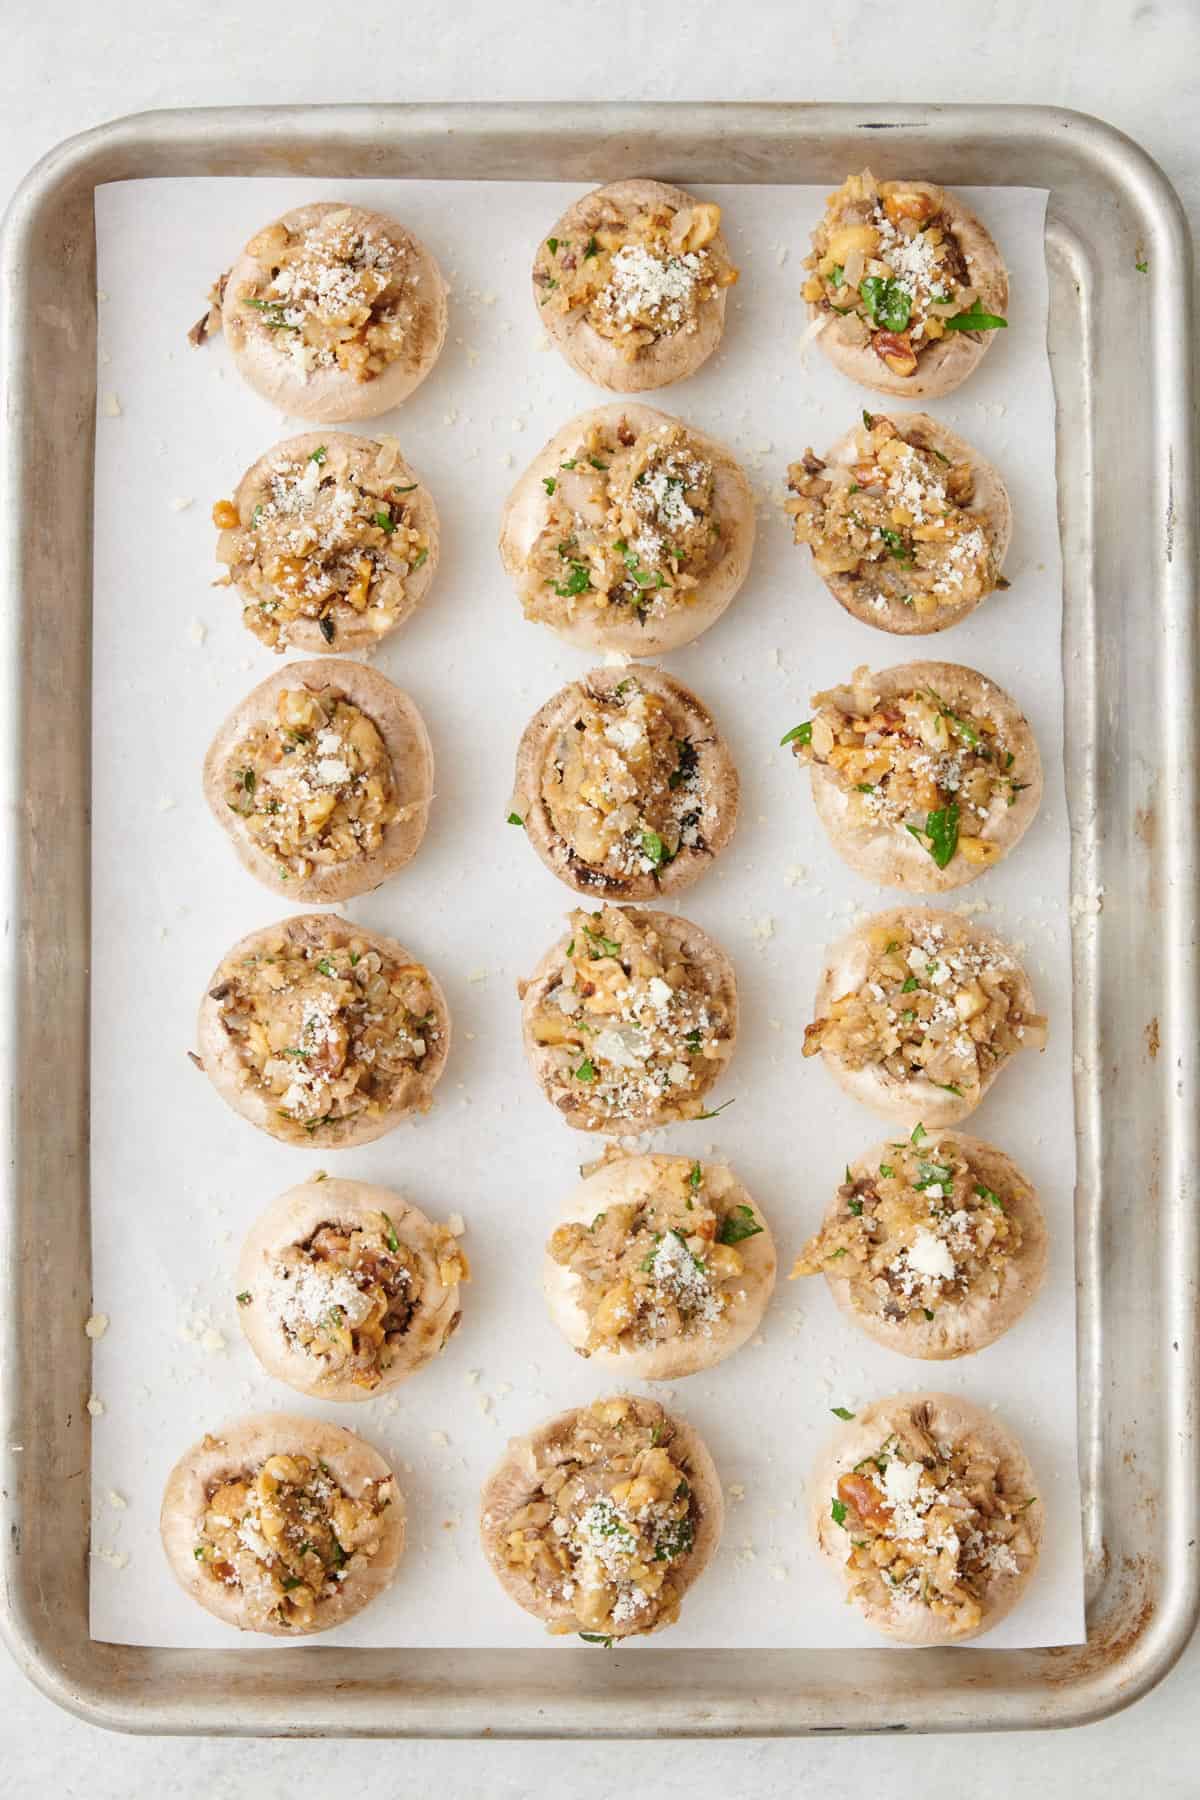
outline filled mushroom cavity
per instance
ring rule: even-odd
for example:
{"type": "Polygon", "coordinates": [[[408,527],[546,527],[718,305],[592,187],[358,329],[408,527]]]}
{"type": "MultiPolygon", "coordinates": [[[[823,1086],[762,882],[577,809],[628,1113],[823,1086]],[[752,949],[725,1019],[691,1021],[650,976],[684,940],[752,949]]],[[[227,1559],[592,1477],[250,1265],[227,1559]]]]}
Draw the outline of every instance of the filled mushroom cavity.
{"type": "Polygon", "coordinates": [[[535,258],[533,281],[539,304],[547,317],[580,315],[629,362],[664,338],[696,333],[703,307],[738,279],[719,238],[721,211],[715,203],[687,201],[676,207],[664,196],[647,192],[641,204],[601,189],[589,213],[590,228],[566,238],[551,236],[542,242],[535,258]]]}
{"type": "Polygon", "coordinates": [[[862,422],[839,452],[825,461],[810,449],[787,469],[791,497],[784,508],[793,519],[795,542],[810,545],[818,573],[841,594],[848,593],[882,620],[898,607],[910,612],[912,628],[950,623],[956,613],[963,616],[1002,582],[1000,563],[1005,545],[991,517],[977,506],[977,471],[970,456],[946,454],[935,442],[936,433],[877,413],[864,412],[862,422]]]}
{"type": "Polygon", "coordinates": [[[906,379],[916,374],[922,354],[947,334],[1001,330],[1007,320],[983,309],[979,282],[956,228],[960,209],[950,210],[949,197],[931,184],[876,180],[868,170],[850,177],[829,199],[826,212],[814,231],[802,297],[823,316],[838,315],[842,336],[869,348],[892,375],[906,379]]]}
{"type": "Polygon", "coordinates": [[[804,1055],[828,1054],[849,1070],[880,1069],[899,1083],[927,1082],[969,1105],[976,1103],[995,1072],[1021,1048],[1044,1048],[1048,1020],[1028,1010],[1028,983],[1016,959],[992,936],[973,932],[950,915],[914,912],[867,926],[858,937],[864,953],[862,969],[844,985],[835,969],[824,1012],[805,1028],[804,1055]]]}
{"type": "Polygon", "coordinates": [[[644,1175],[626,1200],[607,1198],[591,1220],[559,1224],[548,1242],[548,1257],[577,1280],[574,1297],[587,1318],[587,1336],[577,1348],[584,1354],[648,1349],[685,1338],[712,1338],[719,1323],[746,1301],[744,1243],[765,1232],[755,1208],[728,1167],[681,1158],[640,1158],[636,1166],[644,1175]]]}
{"type": "Polygon", "coordinates": [[[236,501],[220,500],[212,511],[219,533],[217,555],[243,599],[243,623],[266,645],[280,652],[294,641],[304,647],[336,650],[375,642],[403,619],[419,597],[412,580],[425,567],[436,544],[436,513],[395,445],[329,434],[328,442],[313,442],[311,436],[281,445],[261,461],[241,484],[236,501]]]}
{"type": "Polygon", "coordinates": [[[697,1116],[704,1111],[706,1095],[727,1064],[736,1030],[736,994],[727,960],[700,930],[668,915],[607,906],[595,913],[580,909],[569,915],[569,937],[526,989],[526,1028],[539,1081],[570,1123],[580,1129],[634,1129],[697,1116]]]}
{"type": "MultiPolygon", "coordinates": [[[[252,1625],[307,1630],[320,1629],[322,1606],[337,1597],[343,1583],[375,1558],[382,1546],[384,1514],[399,1499],[391,1476],[367,1480],[354,1498],[346,1492],[328,1463],[299,1454],[275,1454],[205,1484],[205,1509],[199,1522],[192,1555],[204,1579],[241,1593],[252,1625]]],[[[218,1440],[205,1438],[202,1450],[218,1449],[218,1440]]]]}

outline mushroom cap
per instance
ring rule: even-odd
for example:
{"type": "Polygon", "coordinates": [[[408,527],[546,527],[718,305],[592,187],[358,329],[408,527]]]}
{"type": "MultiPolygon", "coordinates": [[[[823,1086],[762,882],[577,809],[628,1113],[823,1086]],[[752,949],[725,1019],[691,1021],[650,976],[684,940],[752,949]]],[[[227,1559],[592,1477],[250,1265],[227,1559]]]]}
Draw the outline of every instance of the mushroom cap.
{"type": "Polygon", "coordinates": [[[238,1306],[239,1323],[250,1346],[265,1371],[300,1393],[341,1403],[375,1399],[402,1383],[444,1349],[461,1318],[459,1283],[443,1286],[438,1273],[438,1228],[422,1211],[391,1189],[360,1181],[328,1177],[300,1184],[279,1195],[261,1214],[244,1241],[236,1272],[236,1292],[250,1296],[238,1306]],[[391,1363],[373,1389],[360,1386],[349,1376],[329,1371],[322,1359],[291,1340],[269,1305],[269,1297],[276,1283],[273,1271],[281,1251],[306,1243],[324,1223],[353,1228],[371,1213],[385,1213],[401,1243],[417,1255],[422,1283],[418,1306],[391,1363]]]}
{"type": "Polygon", "coordinates": [[[293,233],[305,232],[335,213],[347,213],[356,227],[369,228],[409,254],[411,271],[408,294],[417,312],[409,343],[380,373],[362,382],[336,364],[306,371],[278,344],[278,334],[235,304],[239,290],[260,280],[264,267],[245,249],[236,260],[226,280],[222,314],[223,329],[239,373],[256,392],[291,416],[330,424],[375,417],[402,403],[428,375],[442,350],[446,333],[448,290],[434,256],[405,226],[385,215],[343,202],[316,202],[290,210],[274,221],[293,233]]]}
{"type": "MultiPolygon", "coordinates": [[[[692,1093],[701,1096],[709,1091],[724,1071],[735,1050],[738,1028],[738,998],[734,967],[723,949],[702,928],[681,916],[642,908],[624,908],[625,919],[641,930],[653,930],[667,951],[702,972],[708,992],[718,1001],[727,1021],[721,1056],[705,1067],[708,1078],[692,1093]]],[[[522,1033],[526,1057],[542,1091],[573,1129],[604,1132],[613,1128],[612,1118],[590,1104],[589,1094],[574,1081],[564,1082],[552,1046],[537,1043],[532,1024],[565,964],[569,936],[565,933],[540,960],[529,979],[518,986],[522,1004],[522,1033]]],[[[650,1129],[678,1118],[676,1110],[659,1108],[621,1118],[622,1127],[631,1131],[650,1129]]]]}
{"type": "MultiPolygon", "coordinates": [[[[840,1263],[823,1271],[833,1299],[846,1318],[873,1340],[903,1355],[926,1360],[947,1360],[976,1352],[1001,1337],[1026,1311],[1043,1285],[1048,1257],[1048,1233],[1043,1209],[1035,1189],[1006,1153],[977,1138],[954,1131],[939,1131],[931,1142],[952,1144],[984,1184],[1004,1197],[1005,1211],[1021,1225],[1021,1247],[1004,1266],[1000,1290],[995,1296],[968,1293],[962,1302],[939,1302],[931,1319],[912,1315],[902,1320],[889,1319],[860,1305],[854,1280],[839,1274],[840,1263]]],[[[879,1143],[849,1166],[854,1178],[872,1176],[888,1155],[889,1144],[879,1143]]],[[[836,1195],[825,1213],[828,1220],[837,1214],[839,1204],[836,1195]]]]}
{"type": "Polygon", "coordinates": [[[161,1539],[170,1566],[181,1587],[207,1611],[236,1628],[274,1636],[313,1635],[339,1625],[366,1607],[390,1585],[405,1544],[405,1500],[386,1461],[371,1445],[343,1427],[318,1419],[271,1412],[241,1419],[190,1447],[175,1465],[166,1484],[160,1515],[161,1539]],[[257,1619],[240,1586],[228,1586],[205,1576],[193,1553],[207,1507],[208,1489],[227,1479],[235,1478],[274,1455],[298,1454],[327,1464],[344,1492],[356,1500],[370,1482],[392,1479],[393,1499],[380,1516],[380,1546],[369,1560],[357,1551],[350,1553],[346,1574],[335,1594],[318,1600],[312,1624],[285,1626],[269,1617],[257,1619]]]}
{"type": "MultiPolygon", "coordinates": [[[[1036,1010],[1030,979],[1008,946],[995,934],[960,915],[930,908],[909,906],[890,909],[873,916],[828,949],[815,1001],[815,1017],[823,1017],[835,997],[860,988],[870,963],[871,949],[867,934],[871,930],[896,924],[911,932],[935,922],[953,942],[970,943],[1003,957],[1009,966],[1020,1011],[1031,1014],[1036,1010]]],[[[918,1122],[935,1131],[957,1124],[976,1108],[1010,1058],[993,1060],[982,1075],[977,1094],[954,1095],[925,1078],[899,1079],[876,1063],[852,1070],[837,1053],[821,1048],[822,1061],[841,1087],[873,1111],[912,1127],[918,1122]]]]}
{"type": "Polygon", "coordinates": [[[690,887],[727,845],[736,825],[740,782],[728,746],[706,706],[685,685],[656,667],[640,664],[634,669],[596,668],[558,691],[531,719],[519,742],[512,807],[522,819],[529,842],[547,868],[569,887],[588,898],[629,901],[651,900],[690,887]],[[690,740],[697,752],[697,768],[708,795],[706,810],[713,820],[702,845],[683,846],[672,860],[659,869],[614,876],[581,862],[557,829],[541,790],[541,771],[559,733],[568,726],[572,713],[587,695],[604,696],[631,679],[660,697],[678,725],[677,736],[690,740]]]}
{"type": "MultiPolygon", "coordinates": [[[[1034,1473],[1018,1440],[995,1416],[959,1396],[920,1391],[878,1401],[859,1412],[854,1421],[838,1432],[816,1465],[811,1486],[811,1522],[820,1551],[844,1578],[847,1533],[832,1519],[831,1505],[838,1479],[877,1450],[918,1405],[931,1410],[931,1434],[939,1442],[954,1442],[969,1434],[998,1459],[1006,1487],[1038,1495],[1034,1473]]],[[[954,1632],[931,1608],[903,1595],[886,1603],[865,1602],[859,1607],[868,1624],[891,1639],[914,1645],[960,1644],[991,1629],[1013,1609],[1036,1570],[1043,1531],[1043,1509],[1040,1500],[1026,1514],[1026,1524],[1035,1553],[1018,1573],[995,1571],[987,1585],[980,1624],[971,1632],[954,1632]]]]}
{"type": "MultiPolygon", "coordinates": [[[[480,1528],[483,1551],[504,1590],[526,1611],[549,1624],[573,1622],[575,1614],[567,1601],[541,1591],[526,1570],[510,1567],[504,1555],[505,1523],[535,1492],[542,1474],[564,1460],[579,1414],[584,1408],[562,1411],[523,1436],[512,1439],[481,1491],[480,1528]]],[[[668,1422],[674,1428],[669,1447],[676,1462],[685,1463],[693,1500],[694,1539],[690,1550],[672,1562],[672,1580],[682,1596],[708,1565],[719,1543],[724,1521],[724,1503],[719,1477],[711,1456],[700,1434],[674,1412],[668,1413],[658,1402],[634,1396],[621,1396],[628,1400],[641,1424],[668,1422]]],[[[624,1628],[613,1628],[613,1636],[649,1635],[632,1621],[624,1628]]],[[[653,1632],[665,1628],[666,1620],[651,1626],[653,1632]]]]}
{"type": "Polygon", "coordinates": [[[731,452],[717,440],[681,421],[637,402],[608,404],[576,416],[550,439],[521,476],[507,501],[502,518],[499,545],[502,562],[523,601],[537,594],[543,585],[529,572],[529,558],[546,521],[550,497],[544,485],[587,438],[592,425],[610,423],[615,428],[626,421],[638,435],[659,428],[681,426],[714,470],[714,515],[722,524],[721,555],[686,601],[678,602],[663,618],[599,617],[585,607],[574,617],[567,599],[563,621],[550,626],[560,638],[584,648],[621,651],[635,657],[653,656],[693,641],[720,618],[746,579],[754,546],[756,526],[755,504],[745,474],[731,452]]]}
{"type": "MultiPolygon", "coordinates": [[[[873,391],[909,399],[931,399],[951,393],[971,374],[990,346],[994,332],[948,332],[920,352],[916,372],[907,378],[893,373],[868,343],[856,342],[854,330],[847,319],[823,311],[817,303],[808,304],[809,319],[825,318],[829,321],[817,337],[822,350],[840,372],[873,391]]],[[[982,310],[1002,317],[1007,309],[1009,293],[1008,273],[994,239],[974,212],[953,193],[931,182],[904,182],[905,189],[931,197],[962,251],[982,310]]]]}
{"type": "Polygon", "coordinates": [[[222,1024],[219,1005],[212,992],[220,984],[225,963],[253,955],[282,932],[298,949],[356,937],[393,961],[422,967],[430,987],[439,1030],[436,1044],[402,1085],[397,1100],[388,1111],[375,1117],[365,1113],[318,1125],[304,1135],[305,1149],[342,1149],[373,1141],[393,1129],[404,1116],[429,1110],[434,1088],[443,1071],[450,1050],[451,1023],[445,997],[433,974],[397,940],[330,914],[301,914],[248,934],[231,947],[208,982],[199,1011],[197,1033],[200,1063],[221,1098],[242,1117],[282,1142],[293,1143],[295,1138],[280,1123],[273,1097],[261,1091],[222,1024]]]}
{"type": "MultiPolygon", "coordinates": [[[[719,1319],[699,1331],[638,1349],[606,1348],[584,1350],[591,1322],[579,1299],[580,1279],[546,1252],[543,1265],[543,1287],[552,1320],[573,1348],[596,1366],[609,1368],[623,1380],[675,1380],[719,1364],[745,1344],[759,1327],[774,1288],[777,1266],[776,1248],[767,1219],[740,1182],[735,1179],[723,1202],[751,1205],[761,1231],[737,1245],[744,1264],[739,1293],[719,1319]]],[[[585,1179],[564,1199],[555,1224],[588,1223],[608,1206],[629,1203],[654,1190],[659,1170],[665,1165],[696,1160],[663,1155],[642,1155],[614,1160],[585,1179]]]]}
{"type": "MultiPolygon", "coordinates": [[[[974,478],[973,495],[965,510],[975,518],[992,548],[997,568],[1001,568],[1011,540],[1012,512],[1010,496],[997,470],[960,436],[925,412],[888,414],[907,443],[936,451],[952,463],[970,463],[974,478]]],[[[958,604],[941,603],[934,612],[918,614],[896,597],[885,596],[885,608],[881,611],[859,583],[846,574],[837,572],[821,577],[841,606],[854,617],[876,629],[897,635],[923,636],[940,632],[965,619],[987,598],[986,594],[958,604]]],[[[850,466],[859,459],[857,443],[861,427],[852,427],[823,457],[827,465],[850,466]]]]}
{"type": "Polygon", "coordinates": [[[372,890],[410,861],[425,835],[433,789],[433,750],[423,718],[412,699],[369,665],[329,658],[305,662],[290,662],[251,691],[229,715],[214,738],[203,764],[203,790],[213,816],[227,833],[243,866],[263,885],[284,898],[315,904],[335,903],[372,890]],[[302,686],[314,692],[330,687],[359,709],[375,726],[390,757],[398,814],[385,828],[379,848],[343,864],[317,865],[308,876],[280,875],[278,860],[252,839],[239,815],[224,801],[225,777],[248,730],[256,724],[275,724],[278,694],[302,686]]]}
{"type": "MultiPolygon", "coordinates": [[[[570,365],[597,385],[614,392],[631,393],[664,387],[695,372],[716,349],[725,327],[726,289],[700,303],[695,330],[658,337],[631,361],[626,360],[617,344],[588,324],[583,306],[570,313],[547,313],[540,303],[542,295],[535,281],[532,291],[540,322],[570,365]]],[[[676,212],[696,204],[695,198],[679,187],[648,178],[634,177],[615,181],[592,190],[570,205],[548,234],[570,240],[581,236],[586,239],[603,219],[605,204],[613,204],[629,213],[663,204],[676,212]]],[[[729,254],[721,232],[716,233],[710,247],[727,259],[729,254]]]]}
{"type": "MultiPolygon", "coordinates": [[[[372,624],[372,609],[351,620],[339,620],[335,642],[329,644],[317,618],[300,616],[287,623],[280,645],[321,656],[372,650],[409,618],[425,599],[436,575],[440,554],[440,523],[436,505],[427,487],[391,439],[376,440],[352,434],[313,431],[277,443],[257,459],[240,479],[232,499],[242,528],[250,527],[256,507],[269,496],[273,473],[281,460],[306,462],[318,448],[326,451],[325,472],[337,476],[351,461],[369,476],[380,473],[415,491],[406,502],[406,510],[427,541],[428,553],[423,565],[403,576],[403,598],[392,621],[382,631],[372,624]]],[[[247,603],[256,603],[258,596],[240,588],[247,603]]]]}
{"type": "MultiPolygon", "coordinates": [[[[1043,789],[1042,763],[1031,726],[1010,696],[983,674],[961,665],[932,661],[914,661],[871,674],[869,683],[881,700],[902,696],[931,687],[953,710],[968,714],[978,707],[998,721],[1028,780],[1022,791],[991,820],[988,841],[1000,846],[1000,861],[1016,846],[1038,813],[1043,789]]],[[[966,885],[994,865],[975,864],[960,853],[940,869],[927,850],[905,828],[885,823],[865,827],[849,823],[850,797],[834,771],[815,761],[809,765],[814,805],[834,849],[854,871],[879,884],[922,894],[942,893],[966,885]]],[[[848,686],[830,691],[850,697],[854,691],[848,686]]]]}

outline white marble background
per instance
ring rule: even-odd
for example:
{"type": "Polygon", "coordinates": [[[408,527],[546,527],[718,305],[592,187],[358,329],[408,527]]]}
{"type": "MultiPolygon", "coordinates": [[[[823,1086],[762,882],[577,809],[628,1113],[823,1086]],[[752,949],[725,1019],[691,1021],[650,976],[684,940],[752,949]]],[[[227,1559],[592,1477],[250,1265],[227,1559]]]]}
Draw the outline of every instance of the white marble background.
{"type": "MultiPolygon", "coordinates": [[[[558,0],[414,0],[405,10],[341,18],[314,0],[288,0],[281,8],[199,7],[187,0],[115,0],[107,8],[83,8],[69,0],[0,0],[6,54],[0,61],[0,198],[6,197],[29,163],[65,136],[120,114],[152,107],[350,100],[513,98],[787,99],[1040,101],[1094,112],[1126,130],[1156,156],[1180,189],[1196,230],[1200,186],[1200,5],[1187,0],[964,0],[920,14],[911,7],[748,0],[739,5],[612,0],[583,12],[558,0]]],[[[687,1745],[407,1744],[388,1754],[380,1745],[119,1739],[75,1722],[47,1704],[0,1658],[0,1793],[105,1800],[144,1795],[209,1800],[335,1790],[374,1800],[405,1792],[507,1800],[566,1791],[576,1800],[617,1794],[774,1799],[816,1793],[829,1800],[882,1788],[890,1795],[1001,1797],[1122,1794],[1135,1784],[1163,1800],[1200,1793],[1200,1651],[1194,1643],[1178,1670],[1131,1713],[1069,1734],[953,1739],[828,1741],[687,1745]]]]}

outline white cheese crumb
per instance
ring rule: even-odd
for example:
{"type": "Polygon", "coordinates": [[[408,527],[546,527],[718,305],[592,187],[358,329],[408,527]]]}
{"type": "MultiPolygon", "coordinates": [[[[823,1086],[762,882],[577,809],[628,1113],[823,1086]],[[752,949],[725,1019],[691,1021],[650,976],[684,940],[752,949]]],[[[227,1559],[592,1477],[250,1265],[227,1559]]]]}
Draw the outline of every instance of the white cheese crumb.
{"type": "Polygon", "coordinates": [[[115,1510],[125,1510],[128,1504],[126,1498],[114,1489],[108,1489],[106,1496],[107,1504],[115,1510]]]}
{"type": "Polygon", "coordinates": [[[447,1434],[443,1431],[439,1430],[434,1430],[430,1432],[430,1439],[432,1443],[439,1447],[448,1447],[450,1441],[447,1434]]]}
{"type": "Polygon", "coordinates": [[[97,1313],[90,1316],[85,1323],[84,1328],[86,1336],[93,1341],[101,1339],[107,1331],[110,1323],[109,1315],[101,1313],[97,1313]]]}
{"type": "Polygon", "coordinates": [[[924,1227],[920,1227],[908,1251],[909,1266],[920,1274],[952,1281],[955,1274],[954,1260],[946,1243],[924,1227]]]}
{"type": "Polygon", "coordinates": [[[87,1402],[87,1410],[90,1416],[95,1417],[99,1417],[104,1415],[106,1410],[104,1403],[95,1395],[91,1395],[87,1402]]]}
{"type": "Polygon", "coordinates": [[[190,508],[193,504],[193,497],[173,497],[170,502],[171,509],[176,512],[181,512],[190,508]]]}
{"type": "Polygon", "coordinates": [[[117,395],[111,392],[104,396],[102,409],[105,416],[115,418],[122,416],[122,408],[117,395]]]}
{"type": "Polygon", "coordinates": [[[91,1554],[98,1560],[102,1561],[117,1571],[123,1571],[127,1566],[130,1560],[128,1552],[117,1551],[111,1548],[97,1546],[91,1554]]]}
{"type": "Polygon", "coordinates": [[[203,621],[193,618],[188,624],[188,634],[190,642],[197,646],[203,646],[209,632],[207,626],[203,621]]]}

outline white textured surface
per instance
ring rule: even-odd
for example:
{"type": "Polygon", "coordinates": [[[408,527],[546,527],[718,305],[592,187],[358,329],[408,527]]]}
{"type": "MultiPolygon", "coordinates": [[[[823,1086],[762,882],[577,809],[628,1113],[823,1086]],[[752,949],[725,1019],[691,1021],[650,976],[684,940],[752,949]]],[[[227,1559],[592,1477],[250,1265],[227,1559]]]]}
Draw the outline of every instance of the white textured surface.
{"type": "MultiPolygon", "coordinates": [[[[494,534],[504,499],[527,458],[598,393],[543,344],[526,277],[530,249],[578,190],[560,184],[205,180],[121,182],[97,194],[101,369],[95,485],[92,1039],[93,1301],[113,1322],[94,1352],[93,1515],[98,1547],[131,1560],[92,1562],[92,1635],[174,1647],[252,1647],[179,1594],[159,1551],[157,1521],[165,1470],[205,1431],[264,1408],[336,1417],[385,1452],[408,1496],[409,1550],[392,1591],[336,1634],[343,1644],[541,1646],[543,1627],[510,1602],[482,1563],[474,1523],[480,1485],[508,1437],[626,1382],[572,1354],[546,1316],[538,1286],[550,1216],[602,1142],[572,1131],[538,1092],[518,1055],[516,985],[557,937],[574,899],[506,822],[518,735],[538,705],[597,659],[524,620],[498,564],[494,534]],[[240,868],[201,796],[197,770],[217,722],[278,663],[241,625],[238,598],[214,586],[212,500],[294,423],[238,379],[222,342],[198,356],[181,341],[214,269],[262,224],[298,203],[338,196],[400,217],[441,260],[453,289],[450,343],[433,377],[385,421],[439,506],[444,560],[428,603],[372,660],[411,694],[429,722],[437,768],[429,837],[411,866],[338,912],[395,936],[439,975],[455,1021],[450,1060],[430,1115],[356,1151],[319,1153],[278,1143],[231,1114],[186,1060],[198,998],[230,943],[294,910],[240,868]],[[302,1399],[262,1374],[241,1338],[231,1276],[241,1238],[265,1203],[315,1165],[395,1187],[438,1218],[461,1210],[474,1275],[448,1352],[398,1394],[347,1409],[302,1399]],[[130,1039],[130,996],[145,982],[159,999],[130,1039]],[[127,1130],[132,1088],[141,1102],[142,1129],[127,1130]],[[165,495],[196,497],[180,515],[165,495]]],[[[1054,480],[1054,405],[1045,340],[1044,190],[963,191],[1002,243],[1013,287],[1012,321],[975,376],[937,412],[1006,474],[1017,519],[1005,593],[917,652],[980,668],[1015,697],[1036,732],[1046,774],[1042,810],[1018,852],[946,905],[966,904],[1016,949],[1051,1025],[1048,1049],[1016,1058],[969,1124],[1012,1155],[1042,1196],[1053,1249],[1046,1287],[1013,1331],[975,1356],[930,1368],[898,1358],[841,1320],[823,1282],[779,1283],[761,1328],[735,1358],[658,1393],[704,1436],[726,1486],[739,1485],[720,1555],[671,1630],[671,1649],[872,1646],[876,1637],[821,1565],[809,1529],[805,1491],[841,1407],[925,1384],[997,1409],[1031,1457],[1046,1530],[1041,1565],[1021,1605],[981,1642],[986,1649],[1079,1642],[1083,1607],[1075,1426],[1068,832],[1062,769],[1061,581],[1054,480]]],[[[735,1103],[724,1116],[646,1135],[653,1150],[729,1160],[772,1225],[785,1274],[851,1161],[890,1132],[800,1050],[825,946],[867,915],[906,900],[847,870],[824,840],[800,769],[778,739],[855,666],[903,662],[913,646],[868,628],[833,603],[794,544],[779,502],[790,457],[839,437],[873,401],[802,339],[799,251],[780,264],[777,245],[821,213],[822,188],[714,187],[733,258],[742,271],[721,350],[695,375],[654,397],[674,414],[730,442],[760,501],[754,560],[744,591],[709,634],[657,661],[711,705],[741,773],[740,824],[730,849],[693,889],[664,905],[714,932],[737,969],[742,1019],[737,1054],[709,1104],[735,1103]]]]}
{"type": "MultiPolygon", "coordinates": [[[[940,11],[932,32],[876,5],[845,4],[834,26],[825,7],[773,0],[736,8],[699,0],[677,22],[670,8],[612,1],[580,53],[578,11],[553,0],[513,7],[486,0],[410,8],[390,56],[378,53],[383,24],[339,30],[316,0],[290,0],[286,29],[265,27],[260,9],[201,10],[177,0],[89,9],[51,0],[9,12],[0,94],[0,192],[7,192],[31,160],[68,134],[118,114],[155,106],[397,98],[649,98],[1041,101],[1096,112],[1129,132],[1161,161],[1195,216],[1200,208],[1200,17],[1192,0],[1133,5],[1110,0],[1011,0],[940,11]]],[[[510,1800],[565,1790],[578,1800],[624,1791],[733,1796],[850,1795],[878,1785],[886,1767],[888,1792],[956,1796],[968,1784],[978,1797],[1123,1792],[1134,1782],[1161,1797],[1195,1795],[1200,1653],[1194,1645],[1180,1669],[1134,1712],[1066,1736],[1010,1736],[981,1740],[870,1741],[678,1746],[652,1759],[635,1746],[413,1745],[236,1744],[113,1740],[63,1717],[27,1689],[15,1671],[0,1666],[0,1754],[6,1790],[94,1797],[281,1795],[299,1785],[352,1786],[366,1800],[410,1790],[510,1800]]]]}

